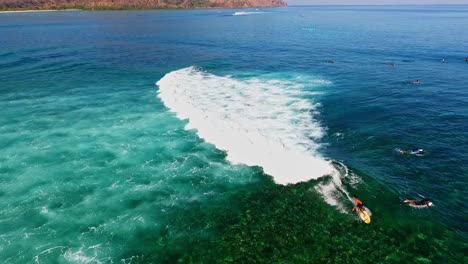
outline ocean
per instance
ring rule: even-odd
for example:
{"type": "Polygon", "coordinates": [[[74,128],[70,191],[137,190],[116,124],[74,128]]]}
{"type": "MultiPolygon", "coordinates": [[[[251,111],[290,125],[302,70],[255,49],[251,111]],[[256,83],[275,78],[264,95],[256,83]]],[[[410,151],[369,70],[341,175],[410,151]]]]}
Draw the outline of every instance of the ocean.
{"type": "Polygon", "coordinates": [[[0,14],[0,262],[5,263],[409,263],[467,263],[468,175],[468,61],[468,6],[312,6],[268,9],[221,10],[87,11],[0,14]],[[371,224],[364,224],[352,210],[352,195],[357,195],[371,212],[371,224]],[[406,199],[418,200],[428,197],[435,207],[415,209],[402,202],[406,199]],[[424,148],[423,156],[401,154],[397,151],[424,148]]]}

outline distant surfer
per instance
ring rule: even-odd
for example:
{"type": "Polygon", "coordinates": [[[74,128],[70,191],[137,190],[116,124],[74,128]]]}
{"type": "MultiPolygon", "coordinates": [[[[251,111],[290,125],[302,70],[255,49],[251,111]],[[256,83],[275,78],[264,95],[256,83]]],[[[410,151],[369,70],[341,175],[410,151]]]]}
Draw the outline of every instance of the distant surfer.
{"type": "Polygon", "coordinates": [[[420,83],[420,81],[418,80],[414,81],[411,81],[410,84],[415,85],[419,85],[420,83]]]}
{"type": "Polygon", "coordinates": [[[465,61],[468,62],[468,57],[467,58],[466,56],[465,61]]]}
{"type": "Polygon", "coordinates": [[[446,63],[446,59],[444,58],[442,58],[441,63],[446,63]]]}
{"type": "Polygon", "coordinates": [[[389,66],[394,67],[396,66],[396,64],[392,62],[386,62],[385,64],[389,66]]]}
{"type": "Polygon", "coordinates": [[[419,201],[409,200],[405,200],[404,202],[409,204],[411,206],[421,208],[425,207],[429,207],[433,206],[433,203],[427,198],[423,198],[423,199],[419,201]]]}
{"type": "Polygon", "coordinates": [[[424,149],[420,148],[415,148],[411,150],[399,150],[399,153],[402,154],[420,155],[424,155],[425,153],[424,149]]]}

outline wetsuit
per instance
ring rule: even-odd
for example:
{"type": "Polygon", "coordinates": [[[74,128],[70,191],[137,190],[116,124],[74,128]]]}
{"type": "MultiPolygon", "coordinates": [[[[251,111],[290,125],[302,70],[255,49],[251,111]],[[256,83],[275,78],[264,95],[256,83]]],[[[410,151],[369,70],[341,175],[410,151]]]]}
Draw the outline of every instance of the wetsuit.
{"type": "Polygon", "coordinates": [[[414,205],[418,205],[419,206],[424,205],[428,205],[429,201],[429,199],[425,198],[420,201],[418,201],[414,202],[414,205]]]}
{"type": "Polygon", "coordinates": [[[403,202],[408,203],[413,206],[417,206],[422,207],[420,206],[425,206],[429,207],[433,205],[432,204],[428,198],[425,198],[419,201],[407,200],[406,200],[403,202]]]}
{"type": "Polygon", "coordinates": [[[360,210],[361,212],[363,209],[363,205],[362,201],[358,198],[357,197],[353,197],[354,202],[354,206],[352,210],[354,211],[356,208],[360,210]]]}

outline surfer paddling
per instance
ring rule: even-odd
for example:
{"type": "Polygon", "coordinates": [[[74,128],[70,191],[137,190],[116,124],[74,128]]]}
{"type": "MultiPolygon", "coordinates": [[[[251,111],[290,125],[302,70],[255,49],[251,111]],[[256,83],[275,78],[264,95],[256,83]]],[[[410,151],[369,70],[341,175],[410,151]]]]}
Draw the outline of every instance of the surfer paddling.
{"type": "Polygon", "coordinates": [[[415,148],[411,150],[402,150],[398,149],[399,153],[402,154],[419,155],[424,155],[425,153],[424,149],[420,148],[415,148]]]}
{"type": "Polygon", "coordinates": [[[409,205],[411,206],[421,208],[425,207],[429,207],[433,206],[433,203],[427,198],[423,198],[423,199],[419,201],[409,200],[408,199],[403,202],[410,204],[409,205]]]}

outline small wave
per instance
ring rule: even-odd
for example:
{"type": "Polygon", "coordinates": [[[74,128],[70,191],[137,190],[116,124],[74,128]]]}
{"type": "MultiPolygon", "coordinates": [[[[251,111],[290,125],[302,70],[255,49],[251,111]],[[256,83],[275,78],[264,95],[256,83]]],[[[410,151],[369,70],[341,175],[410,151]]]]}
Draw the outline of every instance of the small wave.
{"type": "Polygon", "coordinates": [[[315,186],[315,190],[321,194],[324,198],[327,203],[339,209],[343,214],[349,211],[344,202],[348,199],[352,204],[353,200],[345,188],[342,181],[343,178],[349,181],[349,177],[356,177],[358,176],[350,172],[346,165],[342,163],[337,161],[333,161],[332,164],[336,170],[329,175],[329,179],[326,179],[315,186]]]}
{"type": "Polygon", "coordinates": [[[262,12],[258,11],[254,12],[238,11],[240,12],[236,12],[232,15],[235,16],[241,16],[254,15],[268,13],[266,12],[262,12]]]}
{"type": "Polygon", "coordinates": [[[409,204],[410,207],[418,209],[423,209],[430,208],[429,206],[425,205],[417,205],[409,204]]]}
{"type": "Polygon", "coordinates": [[[344,133],[337,132],[332,135],[337,139],[335,140],[340,140],[344,139],[344,135],[345,137],[344,133]]]}
{"type": "Polygon", "coordinates": [[[73,263],[95,263],[100,264],[98,263],[103,263],[102,261],[98,259],[97,254],[98,256],[99,246],[101,245],[95,245],[87,248],[86,250],[82,247],[77,250],[78,251],[73,251],[72,249],[68,249],[64,254],[63,256],[68,262],[73,263]],[[94,255],[88,257],[87,252],[92,250],[93,254],[94,255]]]}

